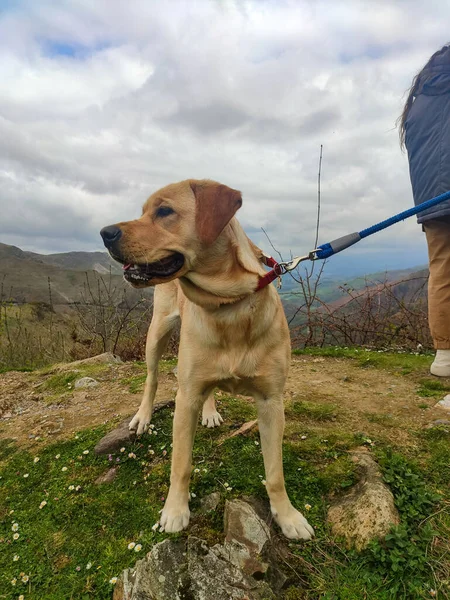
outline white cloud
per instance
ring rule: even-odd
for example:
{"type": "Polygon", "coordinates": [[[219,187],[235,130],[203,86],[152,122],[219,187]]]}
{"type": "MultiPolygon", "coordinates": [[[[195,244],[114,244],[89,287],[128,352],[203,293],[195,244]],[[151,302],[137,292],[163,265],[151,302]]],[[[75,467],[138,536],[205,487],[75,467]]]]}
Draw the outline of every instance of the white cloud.
{"type": "MultiPolygon", "coordinates": [[[[0,240],[41,251],[102,248],[97,232],[102,225],[138,215],[143,200],[159,186],[188,177],[209,177],[243,190],[245,204],[239,216],[253,238],[270,250],[259,228],[263,225],[281,251],[307,252],[314,240],[317,168],[320,144],[324,145],[321,242],[370,225],[408,207],[412,202],[406,158],[400,151],[394,123],[401,110],[404,91],[428,56],[446,41],[450,7],[444,3],[424,4],[418,0],[377,1],[351,0],[342,4],[331,0],[253,1],[209,0],[160,2],[136,0],[130,2],[69,0],[62,3],[26,1],[0,14],[0,202],[2,209],[0,240]]],[[[396,266],[395,260],[425,262],[423,237],[418,226],[412,221],[362,243],[348,254],[350,263],[361,253],[364,266],[396,266]]]]}

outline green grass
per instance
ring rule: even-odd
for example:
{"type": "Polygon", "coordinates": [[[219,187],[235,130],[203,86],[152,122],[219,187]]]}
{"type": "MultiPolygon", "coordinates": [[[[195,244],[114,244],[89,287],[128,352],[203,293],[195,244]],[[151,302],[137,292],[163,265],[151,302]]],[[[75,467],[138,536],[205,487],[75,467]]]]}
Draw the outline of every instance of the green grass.
{"type": "Polygon", "coordinates": [[[405,375],[407,375],[414,371],[428,369],[433,359],[433,353],[420,354],[405,352],[379,351],[368,350],[363,348],[323,347],[325,348],[313,348],[297,349],[293,350],[293,355],[304,355],[354,359],[359,367],[364,368],[370,368],[385,369],[391,371],[398,371],[405,375]]]}
{"type": "MultiPolygon", "coordinates": [[[[154,415],[156,435],[148,434],[111,458],[94,456],[93,447],[106,431],[106,426],[80,432],[70,440],[53,444],[32,453],[17,449],[12,440],[3,442],[0,451],[0,598],[15,600],[23,593],[27,599],[52,600],[111,599],[113,587],[109,580],[134,563],[167,535],[153,530],[168,490],[171,447],[171,412],[167,408],[154,415]],[[112,484],[95,485],[94,480],[112,466],[118,466],[117,477],[112,484]],[[130,541],[142,545],[140,552],[127,549],[130,541]],[[18,523],[19,539],[14,541],[12,527],[18,523]],[[20,572],[29,576],[28,584],[21,581],[20,572]]],[[[284,468],[287,487],[293,504],[305,513],[317,532],[312,543],[290,543],[285,566],[293,584],[284,594],[285,600],[301,598],[305,600],[399,600],[430,598],[430,589],[438,589],[440,598],[448,598],[450,518],[445,498],[450,488],[450,455],[449,432],[444,428],[427,430],[417,435],[417,445],[407,457],[399,447],[393,451],[378,443],[378,457],[402,518],[401,526],[363,552],[350,551],[338,540],[333,539],[326,524],[326,513],[330,495],[340,493],[356,482],[355,465],[347,451],[365,442],[361,435],[342,430],[333,405],[318,408],[314,403],[295,402],[292,407],[294,414],[288,421],[284,447],[284,468]],[[303,418],[295,419],[295,410],[303,418]]],[[[250,495],[266,500],[262,454],[257,431],[223,440],[225,431],[231,432],[230,423],[255,418],[254,403],[221,394],[218,406],[227,423],[218,429],[198,428],[194,448],[191,486],[193,515],[189,531],[213,544],[223,539],[223,507],[226,498],[250,495]],[[196,516],[201,498],[214,491],[221,491],[222,499],[219,508],[210,515],[196,516]]],[[[62,388],[68,383],[63,379],[53,379],[53,390],[62,388]]]]}
{"type": "Polygon", "coordinates": [[[316,403],[304,401],[294,401],[286,410],[288,416],[305,418],[318,421],[328,421],[335,420],[339,412],[338,408],[335,404],[327,403],[316,403]]]}
{"type": "Polygon", "coordinates": [[[445,384],[441,381],[434,379],[429,378],[420,380],[420,387],[417,391],[417,394],[422,397],[436,397],[441,398],[450,392],[450,386],[445,384]]]}
{"type": "MultiPolygon", "coordinates": [[[[138,362],[133,365],[138,374],[122,379],[121,383],[128,386],[129,393],[142,393],[144,389],[144,385],[146,380],[146,366],[145,362],[138,362]]],[[[171,359],[163,359],[159,361],[158,369],[160,373],[170,373],[177,364],[177,358],[171,359]]]]}

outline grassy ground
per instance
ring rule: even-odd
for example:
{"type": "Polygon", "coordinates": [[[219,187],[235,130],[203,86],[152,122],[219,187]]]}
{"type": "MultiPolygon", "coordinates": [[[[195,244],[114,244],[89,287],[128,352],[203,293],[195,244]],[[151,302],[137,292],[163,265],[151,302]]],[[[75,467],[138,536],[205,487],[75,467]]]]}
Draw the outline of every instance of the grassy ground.
{"type": "MultiPolygon", "coordinates": [[[[284,565],[292,583],[283,596],[288,600],[380,600],[450,598],[450,450],[448,426],[429,429],[408,427],[409,445],[396,440],[397,417],[383,412],[371,412],[368,424],[386,435],[366,434],[353,426],[349,412],[339,404],[339,398],[319,397],[306,389],[304,396],[288,401],[284,461],[287,486],[294,505],[305,513],[317,532],[312,543],[289,543],[289,555],[284,565]],[[347,450],[363,444],[371,447],[382,467],[385,478],[392,490],[401,516],[401,526],[360,554],[332,537],[325,521],[329,496],[344,491],[355,482],[354,465],[347,450]]],[[[152,545],[167,536],[153,529],[168,490],[171,447],[171,412],[168,408],[154,415],[154,431],[113,456],[96,457],[92,451],[97,441],[118,422],[118,418],[98,427],[85,429],[53,443],[43,440],[27,450],[4,438],[0,451],[0,598],[45,600],[111,598],[115,577],[151,549],[152,545]],[[118,473],[113,483],[97,485],[95,479],[114,465],[118,473]]],[[[194,514],[188,531],[213,543],[222,539],[224,499],[251,495],[266,500],[263,466],[258,433],[254,430],[246,435],[227,438],[234,428],[256,416],[252,402],[218,393],[219,409],[225,421],[224,426],[213,430],[198,428],[194,450],[191,509],[194,514]],[[209,516],[197,516],[200,498],[213,491],[221,491],[222,499],[219,509],[209,516]]],[[[429,357],[334,349],[323,352],[326,361],[312,364],[324,374],[328,360],[338,359],[343,375],[350,368],[378,370],[381,377],[414,378],[415,402],[433,401],[447,391],[446,384],[424,376],[424,366],[430,363],[429,357]]],[[[47,375],[48,393],[67,393],[67,386],[74,383],[69,374],[47,375]]],[[[126,390],[138,393],[144,384],[140,365],[120,382],[126,390]]],[[[170,362],[162,370],[174,368],[170,362]]]]}

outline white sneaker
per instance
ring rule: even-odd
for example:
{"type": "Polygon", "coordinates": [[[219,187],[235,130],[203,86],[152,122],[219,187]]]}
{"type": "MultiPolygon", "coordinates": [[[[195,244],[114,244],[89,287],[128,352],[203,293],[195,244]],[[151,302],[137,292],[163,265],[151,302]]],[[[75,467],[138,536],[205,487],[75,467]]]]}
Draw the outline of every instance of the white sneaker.
{"type": "Polygon", "coordinates": [[[436,351],[435,359],[432,364],[430,368],[430,374],[441,377],[450,377],[450,349],[442,349],[436,351]]]}

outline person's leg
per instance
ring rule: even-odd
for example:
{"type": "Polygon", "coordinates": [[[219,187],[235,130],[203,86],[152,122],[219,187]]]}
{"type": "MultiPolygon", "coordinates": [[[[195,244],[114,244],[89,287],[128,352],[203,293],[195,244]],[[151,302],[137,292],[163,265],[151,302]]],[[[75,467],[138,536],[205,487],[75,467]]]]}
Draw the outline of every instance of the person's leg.
{"type": "Polygon", "coordinates": [[[424,225],[428,247],[430,275],[428,285],[429,322],[430,329],[436,350],[436,357],[431,367],[431,373],[438,376],[450,376],[450,217],[428,221],[424,225]]]}

